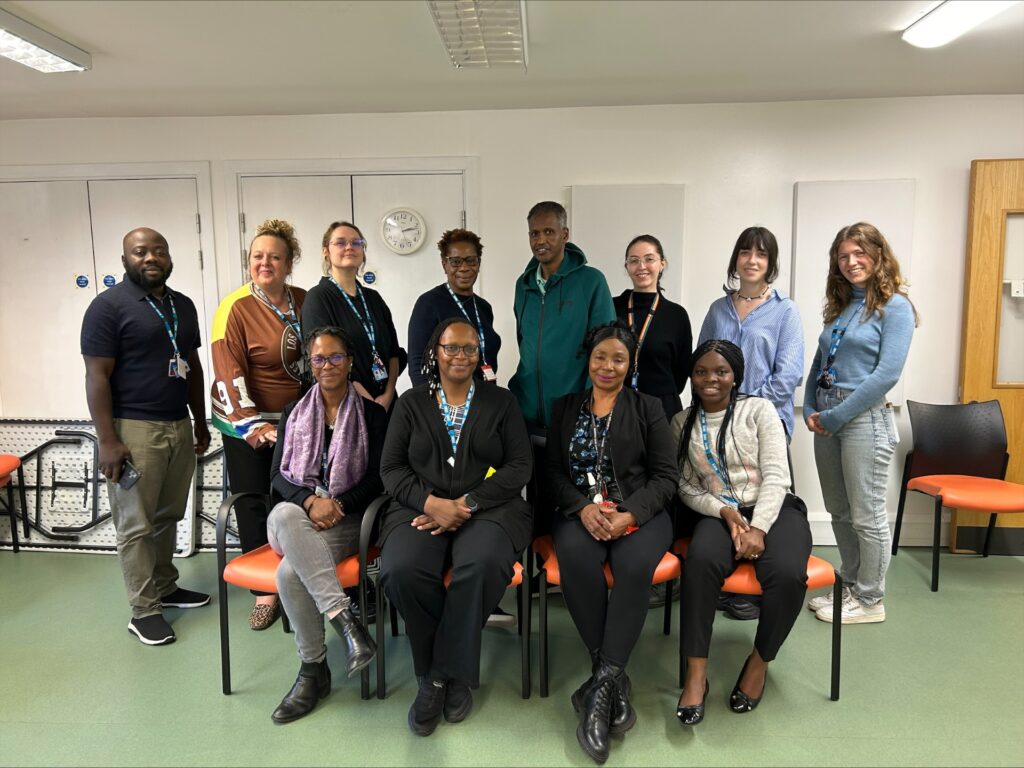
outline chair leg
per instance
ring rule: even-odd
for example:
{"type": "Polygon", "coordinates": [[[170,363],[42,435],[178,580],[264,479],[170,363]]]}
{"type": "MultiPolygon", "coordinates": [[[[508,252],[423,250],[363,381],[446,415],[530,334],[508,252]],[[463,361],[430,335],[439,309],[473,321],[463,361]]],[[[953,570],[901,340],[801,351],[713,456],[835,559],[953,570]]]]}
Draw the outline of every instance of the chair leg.
{"type": "MultiPolygon", "coordinates": [[[[990,513],[983,549],[983,557],[989,557],[989,549],[993,532],[996,524],[996,513],[990,513]]],[[[15,551],[17,551],[17,546],[15,542],[15,551]]]]}
{"type": "MultiPolygon", "coordinates": [[[[360,617],[367,617],[367,590],[365,574],[361,574],[361,578],[359,579],[358,590],[360,617]]],[[[369,665],[365,665],[360,672],[360,698],[367,701],[370,698],[369,693],[369,665]]]]}
{"type": "Polygon", "coordinates": [[[291,634],[293,631],[290,622],[286,612],[280,602],[280,597],[279,600],[279,609],[281,617],[283,631],[287,634],[291,634]]]}
{"type": "Polygon", "coordinates": [[[904,462],[904,467],[900,489],[900,493],[892,540],[892,555],[897,556],[905,503],[907,492],[907,484],[911,478],[909,477],[910,471],[911,455],[908,454],[904,462]]]}
{"type": "MultiPolygon", "coordinates": [[[[679,685],[680,689],[683,687],[685,679],[685,660],[683,644],[684,632],[684,627],[683,584],[685,577],[683,568],[681,568],[680,582],[679,615],[679,685]]],[[[680,563],[682,567],[683,561],[680,557],[680,563]]]]}
{"type": "Polygon", "coordinates": [[[931,591],[938,592],[940,534],[943,504],[942,496],[935,496],[934,517],[933,543],[932,552],[932,568],[931,591]]]}
{"type": "Polygon", "coordinates": [[[224,695],[231,695],[231,683],[229,637],[228,602],[227,585],[222,576],[218,574],[218,601],[220,629],[222,679],[222,691],[224,695]]]}
{"type": "Polygon", "coordinates": [[[389,612],[391,632],[392,637],[398,637],[398,622],[397,609],[394,604],[389,604],[389,612]]]}
{"type": "Polygon", "coordinates": [[[523,699],[529,699],[531,695],[531,679],[532,673],[530,655],[530,618],[531,604],[529,582],[525,580],[517,589],[517,595],[519,607],[519,622],[521,633],[521,642],[522,688],[521,695],[523,699]]]}
{"type": "Polygon", "coordinates": [[[14,554],[19,552],[19,543],[17,527],[18,523],[14,499],[13,484],[13,479],[8,477],[7,490],[7,502],[13,550],[14,554]]]}
{"type": "Polygon", "coordinates": [[[547,585],[546,572],[542,566],[539,570],[538,590],[539,594],[539,630],[540,634],[539,655],[540,695],[544,699],[549,695],[548,684],[548,617],[547,613],[548,607],[547,585]]]}
{"type": "Polygon", "coordinates": [[[832,701],[838,701],[840,693],[841,638],[842,624],[842,580],[838,571],[834,571],[833,605],[838,607],[838,616],[834,612],[832,626],[831,682],[831,692],[830,697],[832,701]]]}
{"type": "MultiPolygon", "coordinates": [[[[386,694],[385,671],[386,655],[383,625],[384,607],[385,600],[379,577],[376,581],[376,639],[377,647],[376,674],[377,699],[383,700],[386,694]]],[[[397,626],[394,607],[391,605],[391,627],[393,636],[397,635],[397,626]]]]}
{"type": "Polygon", "coordinates": [[[671,635],[671,616],[673,596],[673,580],[671,579],[665,582],[666,597],[664,609],[663,624],[663,634],[667,636],[671,635]]]}

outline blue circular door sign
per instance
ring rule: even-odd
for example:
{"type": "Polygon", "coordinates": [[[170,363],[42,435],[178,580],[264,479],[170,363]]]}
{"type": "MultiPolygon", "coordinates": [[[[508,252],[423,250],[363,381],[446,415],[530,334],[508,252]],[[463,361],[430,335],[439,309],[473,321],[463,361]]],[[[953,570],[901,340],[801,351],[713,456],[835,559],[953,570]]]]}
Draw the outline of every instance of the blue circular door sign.
{"type": "Polygon", "coordinates": [[[103,283],[107,288],[113,287],[116,283],[116,278],[112,275],[108,274],[103,277],[103,283]]]}
{"type": "Polygon", "coordinates": [[[363,276],[363,280],[367,285],[372,284],[376,282],[377,278],[376,274],[372,271],[366,271],[363,276]]]}
{"type": "Polygon", "coordinates": [[[80,274],[76,276],[76,283],[78,287],[83,288],[88,287],[89,283],[88,277],[80,274]]]}

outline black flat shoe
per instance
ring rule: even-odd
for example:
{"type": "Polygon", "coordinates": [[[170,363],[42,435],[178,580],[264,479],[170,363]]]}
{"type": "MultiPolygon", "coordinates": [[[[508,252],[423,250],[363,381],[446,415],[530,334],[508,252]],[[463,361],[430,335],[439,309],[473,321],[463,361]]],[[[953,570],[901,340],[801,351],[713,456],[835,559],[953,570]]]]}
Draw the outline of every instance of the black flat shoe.
{"type": "Polygon", "coordinates": [[[740,685],[750,658],[749,656],[742,668],[736,683],[730,695],[729,702],[730,709],[734,712],[740,714],[753,711],[758,705],[763,697],[767,682],[767,673],[766,671],[765,682],[759,697],[753,698],[749,696],[741,690],[740,685]]]}
{"type": "Polygon", "coordinates": [[[683,726],[693,726],[701,722],[704,718],[705,706],[709,690],[709,682],[706,678],[704,693],[701,703],[697,705],[685,706],[681,705],[677,707],[676,715],[683,726]]]}

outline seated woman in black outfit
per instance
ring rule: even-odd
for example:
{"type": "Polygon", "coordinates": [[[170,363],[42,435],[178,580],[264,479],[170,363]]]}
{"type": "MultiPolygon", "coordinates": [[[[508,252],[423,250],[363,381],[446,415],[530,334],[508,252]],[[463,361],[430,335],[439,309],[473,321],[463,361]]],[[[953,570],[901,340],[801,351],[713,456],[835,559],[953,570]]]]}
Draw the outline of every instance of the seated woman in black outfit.
{"type": "Polygon", "coordinates": [[[297,681],[271,716],[275,723],[287,723],[306,715],[331,691],[331,674],[327,664],[324,625],[324,616],[346,643],[349,677],[371,661],[376,647],[352,612],[353,604],[338,582],[335,565],[358,551],[361,516],[370,502],[383,491],[378,469],[388,420],[383,407],[358,395],[350,384],[352,341],[343,330],[334,326],[314,328],[307,342],[308,359],[316,384],[301,398],[283,408],[271,468],[271,486],[276,503],[267,520],[270,547],[283,558],[276,575],[280,599],[293,628],[301,664],[297,681]]]}
{"type": "Polygon", "coordinates": [[[637,718],[629,702],[630,682],[624,670],[646,619],[651,578],[672,541],[672,522],[667,508],[678,481],[674,447],[661,401],[624,386],[633,364],[637,341],[629,330],[615,323],[596,327],[589,332],[580,351],[588,355],[592,389],[562,397],[554,403],[547,441],[547,474],[556,510],[553,522],[553,539],[559,562],[562,589],[568,610],[591,656],[592,674],[571,697],[575,708],[584,710],[576,735],[581,746],[590,757],[603,764],[608,755],[608,734],[628,731],[637,718]],[[608,561],[614,577],[614,587],[608,591],[602,566],[608,561]]]}
{"type": "Polygon", "coordinates": [[[738,395],[745,374],[741,348],[726,340],[709,340],[698,346],[693,355],[691,382],[693,400],[689,409],[676,416],[671,427],[677,439],[680,467],[679,498],[701,515],[686,556],[682,589],[686,675],[676,715],[685,727],[701,722],[709,688],[706,669],[717,598],[724,581],[740,562],[751,561],[763,590],[759,620],[753,646],[729,698],[729,707],[736,713],[750,712],[759,704],[764,692],[768,663],[775,658],[800,613],[806,591],[806,567],[812,544],[805,503],[788,492],[790,481],[785,432],[774,405],[767,399],[738,395]]]}
{"type": "Polygon", "coordinates": [[[533,511],[520,494],[532,471],[532,447],[516,400],[506,388],[473,382],[480,348],[477,330],[463,318],[450,318],[437,325],[424,352],[427,382],[401,395],[391,418],[380,469],[385,488],[393,498],[381,522],[381,581],[387,595],[405,619],[419,690],[407,717],[410,730],[421,736],[431,735],[442,717],[453,723],[465,719],[472,705],[470,689],[478,687],[482,628],[490,612],[498,603],[512,578],[514,562],[530,540],[533,511]],[[451,580],[447,590],[442,579],[450,566],[451,580]]]}

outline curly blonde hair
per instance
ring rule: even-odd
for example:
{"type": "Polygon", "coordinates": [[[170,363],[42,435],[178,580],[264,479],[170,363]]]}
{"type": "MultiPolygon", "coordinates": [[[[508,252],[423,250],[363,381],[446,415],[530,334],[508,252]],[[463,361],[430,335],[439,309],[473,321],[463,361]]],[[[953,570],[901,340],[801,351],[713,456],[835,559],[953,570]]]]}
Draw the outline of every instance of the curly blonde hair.
{"type": "MultiPolygon", "coordinates": [[[[290,265],[299,261],[301,257],[301,248],[293,226],[288,221],[279,219],[267,219],[257,227],[253,237],[253,241],[260,236],[273,236],[283,241],[287,247],[290,265]]],[[[252,241],[250,245],[250,253],[252,246],[252,241]]]]}
{"type": "MultiPolygon", "coordinates": [[[[840,245],[846,241],[854,241],[872,260],[872,274],[866,286],[865,303],[865,316],[869,317],[875,312],[884,316],[884,306],[894,294],[901,294],[909,301],[907,285],[902,277],[899,264],[888,242],[877,228],[865,221],[840,228],[829,251],[829,270],[826,284],[825,303],[823,314],[825,323],[833,322],[851,302],[853,297],[853,286],[843,277],[838,264],[838,253],[840,245]]],[[[916,309],[911,302],[916,326],[919,318],[916,309]]]]}

